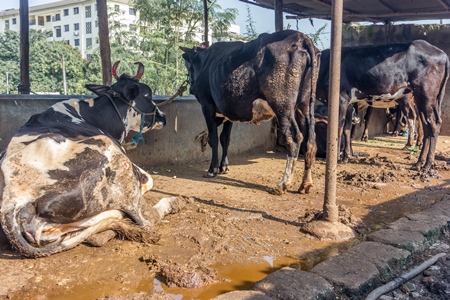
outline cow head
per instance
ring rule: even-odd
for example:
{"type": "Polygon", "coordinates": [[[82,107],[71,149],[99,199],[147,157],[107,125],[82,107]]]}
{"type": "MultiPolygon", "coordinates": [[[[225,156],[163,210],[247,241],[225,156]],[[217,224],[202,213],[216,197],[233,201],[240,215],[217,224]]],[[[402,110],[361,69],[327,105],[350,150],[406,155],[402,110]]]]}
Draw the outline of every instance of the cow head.
{"type": "Polygon", "coordinates": [[[126,128],[126,134],[130,130],[138,132],[145,132],[151,129],[160,129],[166,125],[166,119],[164,113],[161,112],[152,100],[152,90],[148,85],[139,82],[144,70],[142,63],[138,62],[139,67],[136,77],[125,73],[117,77],[117,67],[120,61],[117,61],[113,66],[112,73],[117,82],[111,86],[95,85],[86,85],[86,88],[98,95],[110,95],[116,106],[126,128]]]}
{"type": "Polygon", "coordinates": [[[201,65],[201,61],[199,56],[197,55],[202,52],[208,48],[207,44],[203,43],[200,47],[196,47],[190,48],[180,46],[179,48],[184,52],[182,56],[185,61],[185,65],[188,72],[189,80],[191,88],[194,83],[197,76],[195,67],[201,65]]]}

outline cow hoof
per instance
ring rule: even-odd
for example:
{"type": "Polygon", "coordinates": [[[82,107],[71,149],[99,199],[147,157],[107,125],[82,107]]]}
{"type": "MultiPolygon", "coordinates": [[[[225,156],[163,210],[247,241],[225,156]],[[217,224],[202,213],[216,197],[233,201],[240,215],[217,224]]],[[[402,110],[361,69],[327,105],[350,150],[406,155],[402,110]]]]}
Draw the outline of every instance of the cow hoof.
{"type": "Polygon", "coordinates": [[[225,168],[221,167],[220,170],[220,174],[228,174],[229,170],[229,168],[227,167],[223,167],[225,168]]]}
{"type": "Polygon", "coordinates": [[[277,187],[271,188],[267,188],[266,191],[271,194],[274,195],[278,195],[278,196],[282,195],[285,191],[286,190],[278,186],[277,187]]]}
{"type": "Polygon", "coordinates": [[[298,190],[298,193],[303,194],[309,194],[310,192],[310,190],[313,186],[313,184],[311,183],[307,184],[302,184],[298,190]]]}
{"type": "Polygon", "coordinates": [[[204,174],[203,177],[206,178],[213,178],[217,176],[217,174],[215,173],[208,172],[204,174]]]}

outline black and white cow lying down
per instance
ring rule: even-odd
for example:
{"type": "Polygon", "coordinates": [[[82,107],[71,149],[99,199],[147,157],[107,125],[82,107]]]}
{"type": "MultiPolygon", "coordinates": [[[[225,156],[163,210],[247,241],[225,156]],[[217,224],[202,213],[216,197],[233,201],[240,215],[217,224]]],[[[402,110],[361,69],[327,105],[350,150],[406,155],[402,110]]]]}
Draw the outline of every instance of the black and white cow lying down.
{"type": "MultiPolygon", "coordinates": [[[[347,47],[343,48],[341,57],[342,61],[341,66],[339,116],[339,137],[343,134],[345,138],[344,161],[352,156],[350,133],[351,125],[352,103],[363,101],[376,108],[385,108],[397,105],[397,100],[411,93],[422,125],[424,134],[422,146],[418,161],[414,167],[425,172],[431,169],[434,159],[437,140],[442,123],[441,114],[441,107],[449,74],[449,60],[445,52],[423,40],[416,40],[408,43],[377,46],[347,47]]],[[[319,77],[317,84],[317,98],[325,102],[328,100],[330,50],[323,50],[321,58],[319,77]]]]}
{"type": "Polygon", "coordinates": [[[179,198],[164,198],[148,212],[149,218],[144,217],[141,208],[145,200],[142,195],[154,185],[149,174],[131,162],[121,145],[130,130],[139,132],[142,120],[142,132],[163,127],[166,123],[165,116],[153,103],[151,90],[147,85],[138,82],[143,72],[143,65],[139,63],[138,74],[134,77],[127,74],[116,75],[117,62],[112,69],[117,82],[111,86],[90,85],[86,88],[101,96],[87,100],[69,100],[57,103],[41,113],[32,116],[27,123],[18,130],[1,156],[0,188],[1,200],[0,216],[2,228],[13,247],[25,256],[32,257],[46,256],[72,248],[96,233],[109,229],[115,230],[127,238],[147,242],[155,237],[149,228],[179,205],[179,198]]]}
{"type": "Polygon", "coordinates": [[[232,123],[236,121],[258,124],[276,117],[287,147],[287,162],[282,180],[271,192],[278,194],[284,193],[292,181],[294,164],[297,159],[303,139],[307,140],[303,180],[298,192],[308,192],[313,184],[311,170],[314,163],[316,149],[314,135],[314,103],[320,51],[314,46],[310,38],[301,32],[289,30],[269,34],[262,34],[256,39],[246,43],[240,42],[219,42],[207,47],[181,48],[189,75],[191,94],[195,95],[201,106],[208,130],[208,142],[212,149],[212,157],[207,176],[213,177],[220,173],[228,173],[228,152],[232,123]],[[217,127],[220,125],[224,126],[220,135],[220,143],[222,147],[222,158],[219,166],[218,149],[219,140],[217,127]]]}

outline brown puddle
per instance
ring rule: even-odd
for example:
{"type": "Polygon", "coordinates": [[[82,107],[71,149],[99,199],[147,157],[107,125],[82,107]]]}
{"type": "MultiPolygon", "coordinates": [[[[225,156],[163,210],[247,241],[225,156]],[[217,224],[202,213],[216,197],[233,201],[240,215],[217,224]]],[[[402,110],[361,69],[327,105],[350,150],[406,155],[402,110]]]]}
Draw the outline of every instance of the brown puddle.
{"type": "Polygon", "coordinates": [[[338,254],[347,249],[357,241],[353,241],[343,244],[329,243],[323,242],[323,250],[315,248],[315,254],[305,259],[297,259],[290,257],[275,258],[271,256],[264,256],[260,258],[261,263],[247,264],[238,264],[216,265],[210,266],[218,271],[217,279],[217,283],[205,285],[199,288],[170,288],[157,278],[151,277],[145,280],[141,280],[133,289],[131,286],[126,287],[123,282],[115,280],[102,280],[95,283],[74,287],[61,294],[60,290],[57,295],[48,294],[45,299],[54,300],[74,300],[97,299],[120,294],[128,295],[136,293],[144,293],[139,296],[150,296],[155,292],[161,292],[166,295],[175,300],[197,299],[202,300],[208,300],[227,292],[238,290],[249,290],[258,281],[264,278],[275,271],[284,267],[291,267],[308,271],[316,264],[338,254]]]}

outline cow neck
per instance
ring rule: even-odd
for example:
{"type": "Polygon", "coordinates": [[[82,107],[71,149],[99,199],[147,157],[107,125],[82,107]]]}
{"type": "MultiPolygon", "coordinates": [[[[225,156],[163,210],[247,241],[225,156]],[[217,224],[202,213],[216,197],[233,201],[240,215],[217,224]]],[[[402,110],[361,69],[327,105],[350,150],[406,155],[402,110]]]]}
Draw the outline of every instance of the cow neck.
{"type": "Polygon", "coordinates": [[[140,110],[134,106],[128,101],[121,96],[121,95],[116,92],[112,90],[111,90],[104,94],[109,99],[117,113],[120,119],[121,119],[125,134],[124,137],[125,138],[127,134],[126,126],[118,109],[117,106],[113,100],[112,97],[117,98],[119,99],[137,112],[141,115],[141,119],[140,130],[141,131],[137,132],[136,136],[132,138],[131,142],[136,145],[137,145],[139,141],[145,142],[142,133],[145,121],[145,117],[148,116],[153,116],[151,126],[150,124],[149,129],[153,127],[156,121],[157,106],[155,104],[155,108],[153,112],[149,113],[145,113],[140,110]]]}
{"type": "Polygon", "coordinates": [[[120,121],[121,120],[123,127],[124,137],[125,137],[127,133],[126,126],[122,117],[118,109],[116,104],[114,102],[110,94],[111,93],[105,93],[102,95],[105,95],[110,101],[119,117],[120,121]]]}

